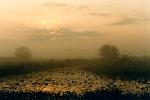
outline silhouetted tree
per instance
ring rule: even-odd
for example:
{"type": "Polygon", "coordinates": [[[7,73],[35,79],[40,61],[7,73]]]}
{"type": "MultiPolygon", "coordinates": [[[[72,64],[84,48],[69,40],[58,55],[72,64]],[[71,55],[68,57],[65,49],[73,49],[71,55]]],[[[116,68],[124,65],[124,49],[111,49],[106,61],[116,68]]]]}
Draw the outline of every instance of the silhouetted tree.
{"type": "Polygon", "coordinates": [[[100,55],[102,59],[107,60],[115,60],[119,58],[120,53],[117,47],[113,45],[107,44],[103,45],[100,49],[100,55]]]}
{"type": "Polygon", "coordinates": [[[24,60],[31,59],[32,55],[31,57],[31,53],[30,50],[26,47],[22,46],[18,48],[17,48],[15,52],[15,56],[19,59],[24,60]]]}

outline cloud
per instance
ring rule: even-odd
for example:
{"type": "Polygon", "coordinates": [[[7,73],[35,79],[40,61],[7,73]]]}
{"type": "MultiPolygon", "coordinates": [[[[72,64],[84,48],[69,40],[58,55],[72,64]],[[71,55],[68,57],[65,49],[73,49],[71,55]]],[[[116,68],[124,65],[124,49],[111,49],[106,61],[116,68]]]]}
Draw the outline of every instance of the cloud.
{"type": "Polygon", "coordinates": [[[42,41],[57,40],[65,40],[80,39],[86,39],[95,38],[103,34],[98,33],[100,32],[85,30],[87,31],[75,31],[70,28],[63,28],[56,30],[40,29],[32,28],[34,29],[30,29],[26,32],[28,32],[32,33],[28,39],[32,41],[42,41]]]}
{"type": "Polygon", "coordinates": [[[123,18],[111,24],[112,25],[123,25],[134,24],[138,24],[140,22],[135,18],[123,18]]]}
{"type": "Polygon", "coordinates": [[[87,5],[79,5],[77,6],[69,4],[63,3],[49,2],[43,4],[44,6],[53,7],[73,7],[79,9],[77,10],[87,9],[91,6],[87,5]]]}
{"type": "Polygon", "coordinates": [[[43,4],[44,6],[45,7],[53,9],[57,9],[58,11],[62,11],[67,13],[67,14],[71,13],[72,14],[76,14],[74,13],[78,14],[76,13],[81,14],[86,14],[88,16],[92,16],[96,17],[94,16],[99,17],[100,16],[104,17],[108,17],[111,15],[109,13],[101,12],[94,11],[96,10],[92,8],[94,7],[90,5],[76,5],[70,4],[60,3],[48,2],[43,4]]]}
{"type": "Polygon", "coordinates": [[[70,6],[70,5],[62,3],[60,3],[48,2],[49,3],[44,3],[44,6],[55,7],[66,7],[70,6]]]}
{"type": "Polygon", "coordinates": [[[117,21],[109,25],[126,25],[135,24],[139,24],[150,20],[150,18],[145,16],[140,16],[134,15],[136,16],[129,16],[131,17],[124,16],[120,19],[117,21]]]}
{"type": "Polygon", "coordinates": [[[77,11],[86,10],[90,9],[91,7],[88,5],[79,5],[81,6],[77,6],[76,9],[77,11]]]}
{"type": "Polygon", "coordinates": [[[82,12],[80,11],[89,11],[90,8],[91,10],[91,6],[87,5],[77,5],[79,6],[70,4],[60,3],[49,2],[42,4],[46,7],[53,8],[59,8],[57,9],[68,11],[66,12],[70,11],[74,12],[78,11],[82,12]]]}
{"type": "Polygon", "coordinates": [[[20,25],[21,26],[17,25],[19,26],[14,27],[12,31],[17,33],[30,35],[33,34],[46,34],[50,32],[50,29],[42,28],[32,27],[28,26],[24,26],[20,25]]]}
{"type": "Polygon", "coordinates": [[[90,12],[89,15],[96,16],[100,16],[109,17],[111,15],[107,13],[102,13],[94,12],[90,12]]]}
{"type": "Polygon", "coordinates": [[[19,26],[15,26],[11,31],[11,32],[17,34],[15,35],[19,35],[19,38],[24,40],[31,41],[43,41],[58,40],[65,40],[80,39],[87,39],[96,38],[104,34],[102,33],[100,33],[96,31],[90,30],[82,30],[84,31],[78,30],[73,30],[72,28],[68,27],[64,27],[57,29],[52,29],[42,28],[27,26],[17,25],[19,26]]]}
{"type": "Polygon", "coordinates": [[[67,39],[68,38],[91,38],[96,37],[102,34],[98,33],[100,32],[85,30],[87,31],[76,31],[72,30],[69,28],[63,28],[61,29],[56,32],[64,34],[62,36],[62,37],[67,39]]]}

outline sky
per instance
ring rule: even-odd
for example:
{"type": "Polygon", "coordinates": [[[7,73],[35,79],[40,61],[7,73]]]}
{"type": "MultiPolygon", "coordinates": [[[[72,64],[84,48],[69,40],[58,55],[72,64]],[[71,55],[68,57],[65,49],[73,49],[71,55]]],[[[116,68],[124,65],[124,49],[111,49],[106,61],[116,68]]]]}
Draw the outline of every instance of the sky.
{"type": "Polygon", "coordinates": [[[150,56],[150,45],[149,47],[150,39],[150,0],[0,0],[0,5],[0,57],[7,57],[14,56],[14,52],[18,46],[24,46],[28,47],[31,51],[34,57],[61,58],[73,58],[82,57],[86,58],[97,57],[99,48],[104,44],[108,43],[115,45],[120,49],[121,53],[125,54],[141,56],[150,56]]]}

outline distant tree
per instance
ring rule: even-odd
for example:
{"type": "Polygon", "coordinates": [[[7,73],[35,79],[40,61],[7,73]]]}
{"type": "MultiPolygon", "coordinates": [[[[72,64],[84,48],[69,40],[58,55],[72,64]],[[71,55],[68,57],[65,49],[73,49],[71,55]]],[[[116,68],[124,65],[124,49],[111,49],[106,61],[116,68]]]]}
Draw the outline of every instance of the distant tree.
{"type": "Polygon", "coordinates": [[[17,48],[15,52],[15,56],[19,59],[24,60],[31,59],[32,56],[30,50],[26,47],[22,46],[18,48],[17,48]]]}
{"type": "Polygon", "coordinates": [[[120,54],[119,50],[116,46],[108,44],[103,45],[100,49],[100,57],[105,60],[109,60],[113,61],[119,58],[120,54]]]}

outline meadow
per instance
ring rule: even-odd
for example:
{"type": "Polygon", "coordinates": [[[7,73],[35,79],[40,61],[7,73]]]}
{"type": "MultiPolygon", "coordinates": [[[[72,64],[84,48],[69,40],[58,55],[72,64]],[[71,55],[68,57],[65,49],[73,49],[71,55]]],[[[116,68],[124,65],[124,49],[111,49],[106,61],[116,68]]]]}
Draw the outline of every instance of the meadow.
{"type": "Polygon", "coordinates": [[[62,100],[66,99],[71,100],[78,100],[76,99],[85,100],[93,100],[93,98],[97,99],[110,100],[117,100],[115,99],[122,100],[149,100],[150,96],[150,87],[149,85],[150,81],[149,77],[150,69],[149,70],[150,61],[149,57],[123,57],[116,62],[117,63],[105,61],[102,59],[74,59],[58,60],[54,59],[46,60],[29,60],[23,62],[19,60],[14,58],[6,59],[1,60],[0,69],[0,99],[8,100],[9,99],[19,99],[17,100],[23,99],[28,100],[33,99],[62,100]]]}

